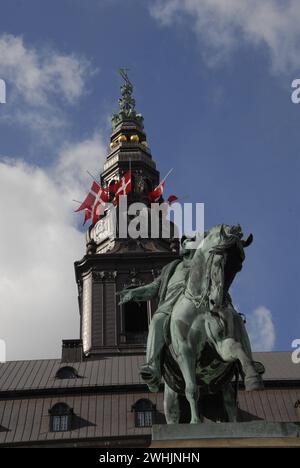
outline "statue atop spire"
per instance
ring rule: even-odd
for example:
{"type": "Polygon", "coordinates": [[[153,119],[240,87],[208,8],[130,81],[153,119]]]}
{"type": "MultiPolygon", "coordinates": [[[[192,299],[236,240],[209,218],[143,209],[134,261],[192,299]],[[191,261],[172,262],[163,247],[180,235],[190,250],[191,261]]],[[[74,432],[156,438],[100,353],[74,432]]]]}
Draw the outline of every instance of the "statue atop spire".
{"type": "Polygon", "coordinates": [[[128,77],[128,69],[124,68],[120,68],[119,72],[124,81],[124,82],[121,86],[121,96],[119,99],[119,112],[112,115],[112,123],[113,131],[123,120],[132,120],[136,121],[141,128],[143,128],[143,116],[137,113],[135,109],[135,100],[132,95],[133,91],[133,86],[128,77]]]}

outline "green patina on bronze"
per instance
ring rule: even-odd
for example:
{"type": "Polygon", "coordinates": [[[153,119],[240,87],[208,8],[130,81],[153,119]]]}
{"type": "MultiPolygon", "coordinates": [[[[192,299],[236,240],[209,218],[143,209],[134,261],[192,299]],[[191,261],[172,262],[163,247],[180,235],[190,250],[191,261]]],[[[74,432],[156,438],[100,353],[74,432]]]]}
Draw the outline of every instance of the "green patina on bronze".
{"type": "Polygon", "coordinates": [[[210,229],[205,235],[204,239],[199,238],[198,249],[191,248],[192,238],[183,238],[181,249],[182,261],[175,261],[163,268],[160,276],[150,284],[134,289],[121,291],[121,304],[130,300],[143,301],[159,296],[159,304],[150,324],[147,346],[146,364],[141,368],[141,375],[151,391],[158,391],[162,378],[165,383],[165,400],[164,404],[167,423],[178,423],[180,415],[178,397],[179,393],[185,395],[191,410],[191,423],[197,423],[201,421],[198,404],[199,394],[211,394],[222,393],[228,420],[235,421],[237,412],[236,391],[232,384],[233,375],[237,383],[239,372],[244,379],[246,390],[258,390],[263,388],[261,376],[262,369],[253,361],[250,343],[243,318],[234,308],[228,291],[237,273],[241,270],[245,255],[244,250],[252,241],[252,234],[245,241],[240,226],[231,226],[222,224],[210,229]]]}
{"type": "Polygon", "coordinates": [[[132,95],[133,91],[133,86],[128,77],[128,69],[124,68],[120,68],[119,72],[124,81],[124,82],[121,86],[121,96],[119,99],[119,112],[112,115],[112,124],[113,132],[123,121],[130,120],[134,120],[143,130],[143,116],[135,111],[135,100],[132,95]]]}

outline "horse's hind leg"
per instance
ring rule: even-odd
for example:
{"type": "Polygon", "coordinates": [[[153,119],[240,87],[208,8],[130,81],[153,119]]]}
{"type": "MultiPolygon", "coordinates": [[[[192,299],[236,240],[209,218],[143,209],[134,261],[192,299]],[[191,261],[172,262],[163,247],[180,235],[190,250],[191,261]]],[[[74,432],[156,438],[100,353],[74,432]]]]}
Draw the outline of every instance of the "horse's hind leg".
{"type": "Polygon", "coordinates": [[[179,423],[180,413],[178,394],[175,392],[165,383],[164,396],[164,410],[167,423],[168,424],[177,424],[179,423]]]}

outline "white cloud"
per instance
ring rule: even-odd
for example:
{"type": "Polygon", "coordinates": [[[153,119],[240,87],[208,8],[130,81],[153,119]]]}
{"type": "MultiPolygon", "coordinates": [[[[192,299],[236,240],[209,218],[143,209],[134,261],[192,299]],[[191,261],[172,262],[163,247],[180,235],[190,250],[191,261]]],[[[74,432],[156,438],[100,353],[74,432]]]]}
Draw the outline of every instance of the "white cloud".
{"type": "Polygon", "coordinates": [[[247,328],[250,338],[252,350],[257,351],[273,351],[276,337],[275,332],[275,328],[273,323],[271,311],[264,306],[259,306],[249,315],[247,315],[247,328]]]}
{"type": "Polygon", "coordinates": [[[161,0],[156,0],[150,7],[151,15],[165,26],[180,22],[186,17],[190,20],[194,31],[200,38],[202,51],[209,64],[213,65],[222,60],[243,42],[249,43],[254,46],[262,45],[266,47],[270,55],[273,71],[277,72],[296,71],[300,64],[300,24],[299,20],[300,14],[300,2],[296,0],[288,0],[284,2],[278,0],[161,0]]]}
{"type": "Polygon", "coordinates": [[[40,138],[48,137],[53,129],[61,129],[67,126],[68,122],[65,113],[62,109],[61,104],[68,105],[74,104],[86,91],[86,81],[92,71],[90,65],[86,59],[72,54],[62,54],[48,48],[38,49],[28,46],[21,37],[3,33],[0,37],[0,75],[8,84],[6,105],[1,108],[1,120],[21,125],[40,134],[40,138]]]}
{"type": "Polygon", "coordinates": [[[6,341],[8,359],[44,358],[57,356],[60,351],[61,338],[77,338],[79,332],[77,294],[74,276],[73,262],[81,258],[85,254],[84,234],[77,228],[82,216],[74,213],[75,206],[71,198],[83,199],[90,184],[90,179],[85,170],[95,172],[101,168],[105,152],[101,137],[95,136],[82,142],[67,145],[62,149],[56,162],[52,167],[42,168],[31,166],[20,160],[8,161],[3,158],[0,162],[0,210],[1,218],[0,243],[0,338],[6,341]]]}
{"type": "Polygon", "coordinates": [[[99,171],[102,167],[103,161],[103,155],[105,152],[105,147],[102,139],[99,135],[99,132],[96,132],[93,137],[84,140],[76,144],[65,144],[61,150],[54,168],[55,177],[59,184],[64,187],[65,192],[68,192],[68,196],[80,197],[86,188],[87,184],[91,179],[87,173],[87,169],[94,177],[99,177],[99,171]]]}

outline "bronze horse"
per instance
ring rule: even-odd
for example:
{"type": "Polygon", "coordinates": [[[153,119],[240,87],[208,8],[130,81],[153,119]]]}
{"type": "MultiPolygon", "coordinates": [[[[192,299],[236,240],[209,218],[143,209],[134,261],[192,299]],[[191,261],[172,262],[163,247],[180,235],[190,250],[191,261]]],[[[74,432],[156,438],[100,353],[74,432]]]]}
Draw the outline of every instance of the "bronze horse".
{"type": "Polygon", "coordinates": [[[193,257],[186,288],[174,306],[170,319],[166,324],[166,345],[162,354],[161,365],[162,373],[165,383],[165,391],[164,406],[167,423],[178,423],[180,415],[178,395],[184,394],[190,406],[191,414],[191,423],[201,422],[198,407],[199,393],[216,393],[222,391],[229,420],[236,420],[236,409],[235,394],[232,390],[231,382],[234,375],[238,376],[238,371],[243,374],[246,390],[258,390],[264,388],[257,366],[253,361],[250,344],[243,319],[234,309],[228,291],[245,258],[244,250],[253,240],[252,234],[245,241],[240,226],[231,226],[222,224],[214,227],[208,231],[198,247],[193,257]]]}

